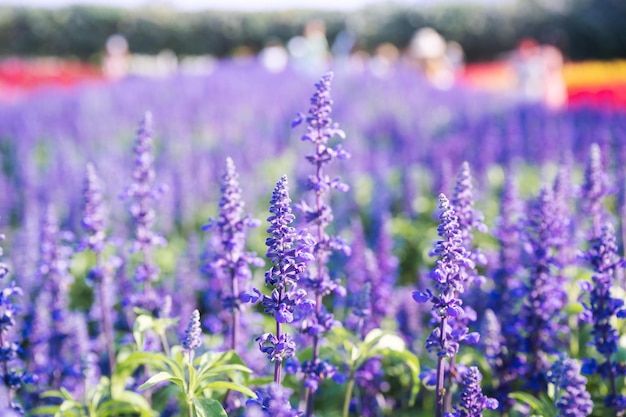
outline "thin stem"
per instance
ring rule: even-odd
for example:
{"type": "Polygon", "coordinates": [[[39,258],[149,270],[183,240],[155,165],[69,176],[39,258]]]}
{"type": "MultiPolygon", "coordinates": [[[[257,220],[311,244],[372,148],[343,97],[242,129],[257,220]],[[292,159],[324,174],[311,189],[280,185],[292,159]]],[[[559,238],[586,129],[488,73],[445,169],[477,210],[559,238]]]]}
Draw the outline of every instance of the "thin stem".
{"type": "Polygon", "coordinates": [[[355,381],[353,372],[351,373],[347,386],[347,388],[344,400],[342,417],[348,417],[349,415],[349,408],[352,395],[354,388],[355,381]]]}
{"type": "Polygon", "coordinates": [[[108,357],[110,375],[113,376],[115,369],[115,356],[114,335],[108,302],[106,295],[107,286],[110,284],[108,271],[103,268],[102,252],[97,252],[97,259],[96,263],[97,267],[102,268],[104,272],[102,276],[102,280],[99,284],[99,298],[101,310],[103,331],[104,331],[105,341],[108,357]]]}
{"type": "MultiPolygon", "coordinates": [[[[324,261],[320,255],[319,244],[323,241],[324,235],[323,225],[318,220],[317,229],[317,243],[318,247],[316,251],[317,265],[317,280],[321,283],[324,277],[323,274],[323,269],[324,261]]],[[[313,417],[313,401],[314,393],[312,389],[307,388],[307,398],[306,417],[313,417]]],[[[317,333],[313,338],[312,364],[317,362],[319,355],[319,336],[317,333]]],[[[319,317],[322,308],[323,296],[320,292],[316,296],[316,304],[315,309],[316,317],[319,317]]],[[[317,212],[320,212],[323,204],[321,191],[316,191],[316,208],[317,212]]],[[[322,176],[322,164],[317,162],[316,173],[317,178],[321,180],[322,176]]],[[[318,155],[322,152],[322,145],[318,143],[317,148],[318,155]]],[[[318,137],[321,137],[321,132],[318,127],[318,137]]]]}
{"type": "MultiPolygon", "coordinates": [[[[231,345],[231,349],[235,351],[238,345],[238,329],[240,325],[240,312],[237,305],[235,305],[232,311],[232,318],[231,345]]],[[[231,277],[231,281],[233,297],[235,301],[239,295],[238,282],[235,271],[231,269],[230,273],[231,277]]]]}
{"type": "Polygon", "coordinates": [[[163,347],[164,352],[168,358],[170,355],[170,350],[166,335],[164,331],[163,332],[159,332],[159,336],[161,343],[163,347]]]}
{"type": "MultiPolygon", "coordinates": [[[[277,384],[281,384],[281,378],[282,360],[278,360],[275,362],[274,375],[274,382],[277,384]]],[[[282,331],[282,323],[276,320],[276,337],[279,341],[282,331]]],[[[278,298],[279,302],[279,307],[284,295],[284,289],[281,285],[279,292],[279,296],[278,298]]]]}
{"type": "MultiPolygon", "coordinates": [[[[437,368],[436,387],[436,396],[435,413],[435,417],[443,417],[444,413],[444,397],[446,393],[446,389],[444,386],[445,375],[445,371],[444,366],[445,356],[438,356],[437,368]]],[[[447,318],[445,315],[441,320],[441,325],[440,344],[442,350],[444,348],[445,338],[447,322],[447,318]]]]}

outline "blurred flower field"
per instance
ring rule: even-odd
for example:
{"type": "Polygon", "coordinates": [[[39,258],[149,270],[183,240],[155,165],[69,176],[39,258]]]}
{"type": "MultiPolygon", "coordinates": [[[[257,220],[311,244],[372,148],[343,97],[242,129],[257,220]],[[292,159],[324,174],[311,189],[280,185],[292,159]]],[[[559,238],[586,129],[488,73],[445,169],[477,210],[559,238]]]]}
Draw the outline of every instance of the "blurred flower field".
{"type": "MultiPolygon", "coordinates": [[[[5,384],[0,392],[1,415],[112,416],[510,416],[619,416],[625,412],[624,261],[626,118],[618,87],[611,104],[578,100],[576,91],[622,85],[621,63],[584,65],[564,72],[573,106],[555,111],[466,86],[444,91],[433,89],[410,69],[397,65],[387,78],[339,70],[315,80],[293,70],[271,75],[252,60],[219,61],[211,74],[149,78],[131,77],[109,84],[88,68],[69,68],[64,79],[72,88],[38,87],[0,106],[0,190],[0,228],[3,233],[1,360],[5,384]],[[588,74],[608,74],[602,86],[592,86],[588,74]]],[[[40,82],[14,83],[28,89],[40,82]]]]}

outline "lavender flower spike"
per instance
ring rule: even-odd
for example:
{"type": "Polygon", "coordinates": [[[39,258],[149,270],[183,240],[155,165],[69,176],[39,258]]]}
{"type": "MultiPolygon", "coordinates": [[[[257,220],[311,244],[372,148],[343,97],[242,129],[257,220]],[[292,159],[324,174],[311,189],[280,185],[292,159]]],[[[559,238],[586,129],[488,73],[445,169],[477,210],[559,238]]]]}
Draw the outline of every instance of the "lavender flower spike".
{"type": "Polygon", "coordinates": [[[193,351],[199,347],[200,347],[202,340],[201,341],[202,332],[200,320],[200,315],[197,309],[193,311],[191,316],[186,330],[185,335],[181,342],[183,348],[187,351],[193,351]]]}
{"type": "Polygon", "coordinates": [[[618,392],[616,381],[617,376],[622,373],[620,364],[612,357],[618,349],[619,334],[611,322],[616,317],[623,317],[625,313],[623,300],[611,296],[611,288],[614,281],[616,268],[623,267],[623,261],[618,255],[618,249],[614,229],[610,223],[606,223],[602,227],[600,235],[593,239],[587,257],[593,269],[592,283],[588,282],[581,282],[581,288],[584,292],[580,297],[585,310],[582,314],[582,320],[594,324],[591,332],[596,349],[605,359],[599,365],[594,358],[583,360],[585,372],[596,373],[609,382],[609,392],[605,400],[607,406],[622,412],[626,409],[626,398],[618,392]]]}
{"type": "Polygon", "coordinates": [[[231,294],[221,296],[224,307],[230,310],[232,315],[230,349],[237,349],[240,323],[240,300],[242,296],[240,285],[251,277],[250,265],[263,266],[265,261],[257,257],[255,253],[245,252],[247,228],[256,227],[261,223],[244,214],[244,203],[242,199],[242,191],[239,185],[238,177],[233,160],[227,157],[225,171],[222,177],[221,194],[219,205],[219,214],[217,219],[209,219],[209,223],[203,229],[215,228],[219,236],[221,247],[213,258],[209,266],[225,274],[224,278],[230,281],[231,287],[231,294]]]}
{"type": "Polygon", "coordinates": [[[151,283],[158,279],[159,269],[154,263],[152,257],[152,248],[156,246],[163,246],[167,243],[163,237],[154,232],[153,227],[157,216],[152,204],[158,200],[164,190],[163,186],[154,185],[155,173],[153,165],[152,118],[151,112],[147,112],[140,124],[137,134],[137,138],[133,149],[135,154],[135,167],[133,173],[133,182],[125,193],[127,197],[133,199],[130,209],[135,225],[135,240],[133,244],[133,251],[142,253],[143,259],[136,269],[135,274],[135,281],[143,284],[143,300],[139,301],[140,306],[149,309],[155,308],[151,283]]]}
{"type": "Polygon", "coordinates": [[[446,413],[446,417],[482,417],[485,409],[496,410],[499,404],[497,400],[484,396],[480,384],[482,376],[477,367],[473,366],[467,369],[462,378],[462,388],[460,404],[455,407],[455,411],[451,413],[446,413]]]}
{"type": "MultiPolygon", "coordinates": [[[[15,320],[19,309],[14,298],[22,295],[22,290],[12,282],[11,284],[0,291],[0,307],[2,314],[0,317],[0,360],[1,364],[0,373],[2,377],[3,384],[0,384],[0,395],[6,396],[6,401],[0,400],[7,408],[2,414],[6,413],[10,414],[9,409],[15,411],[21,411],[21,405],[15,401],[14,397],[15,391],[21,387],[24,383],[30,382],[32,378],[22,371],[18,371],[14,366],[13,362],[18,359],[18,353],[20,349],[20,344],[9,340],[11,329],[15,324],[15,320]]],[[[5,278],[9,271],[7,265],[0,261],[0,279],[5,278]]],[[[0,235],[0,242],[5,239],[4,235],[0,235]]],[[[4,254],[0,246],[0,257],[4,254]]]]}
{"type": "Polygon", "coordinates": [[[283,175],[277,183],[270,202],[270,216],[268,220],[270,225],[267,231],[271,236],[266,239],[267,251],[267,257],[272,261],[272,266],[265,274],[266,285],[273,287],[271,296],[263,295],[262,304],[265,312],[273,315],[276,323],[276,334],[267,333],[257,338],[260,350],[267,355],[270,361],[275,361],[274,382],[280,385],[282,363],[295,355],[295,344],[289,334],[283,332],[282,323],[290,323],[311,313],[314,308],[314,303],[306,298],[306,292],[302,289],[296,289],[302,275],[306,270],[306,263],[314,259],[311,252],[315,241],[305,232],[298,234],[290,225],[295,219],[290,206],[291,201],[288,190],[287,177],[283,175]]]}
{"type": "Polygon", "coordinates": [[[586,390],[586,385],[587,379],[580,375],[580,364],[576,360],[564,357],[561,357],[553,364],[548,373],[548,381],[554,384],[557,389],[555,404],[558,410],[557,417],[586,417],[591,414],[593,407],[593,402],[590,395],[586,390]]]}
{"type": "MultiPolygon", "coordinates": [[[[303,332],[312,335],[313,343],[312,359],[303,365],[303,369],[332,369],[319,362],[319,344],[321,336],[337,323],[331,314],[323,308],[323,297],[333,292],[341,292],[345,291],[337,282],[331,279],[327,269],[328,259],[333,251],[342,251],[348,255],[351,249],[339,238],[327,235],[325,229],[333,220],[332,210],[322,197],[332,189],[344,192],[350,188],[338,178],[333,179],[324,172],[324,166],[330,163],[334,158],[346,159],[351,156],[339,145],[333,146],[329,141],[334,138],[345,139],[345,134],[332,120],[331,115],[333,102],[330,95],[333,72],[323,75],[315,85],[315,91],[310,100],[311,105],[307,115],[299,113],[291,126],[296,126],[305,121],[307,125],[306,133],[302,137],[302,141],[311,142],[315,147],[315,153],[305,156],[314,167],[315,173],[308,177],[308,188],[314,193],[314,202],[312,206],[303,201],[298,208],[304,213],[306,221],[315,225],[317,244],[315,248],[316,267],[307,279],[307,285],[314,293],[316,307],[315,316],[304,325],[303,332]]],[[[305,385],[309,384],[307,391],[307,403],[306,416],[311,417],[313,413],[313,387],[318,386],[314,381],[330,377],[331,375],[310,374],[305,379],[305,385]]]]}
{"type": "Polygon", "coordinates": [[[478,340],[478,334],[468,334],[466,329],[453,334],[449,321],[457,317],[462,318],[465,314],[459,294],[463,293],[468,276],[468,270],[471,271],[475,266],[463,243],[463,239],[456,214],[445,195],[439,194],[439,212],[440,224],[437,230],[441,239],[436,244],[431,254],[439,257],[435,268],[431,271],[430,278],[434,281],[435,295],[430,291],[413,293],[414,300],[418,302],[432,301],[433,305],[432,309],[433,315],[439,322],[438,326],[434,328],[427,340],[426,348],[430,351],[436,351],[438,357],[436,381],[436,401],[435,416],[440,417],[444,415],[444,399],[445,359],[453,357],[458,353],[459,342],[463,341],[474,342],[478,340]]]}
{"type": "Polygon", "coordinates": [[[92,313],[99,306],[102,329],[108,356],[110,374],[113,374],[115,363],[114,331],[112,326],[111,303],[108,296],[111,292],[111,270],[115,268],[117,259],[107,262],[103,258],[103,252],[106,241],[106,226],[105,219],[106,215],[104,207],[101,182],[92,163],[88,163],[86,169],[84,196],[84,212],[82,224],[86,234],[81,244],[82,248],[91,250],[96,256],[96,263],[87,275],[87,281],[94,285],[94,292],[97,300],[92,307],[92,313]]]}
{"type": "Polygon", "coordinates": [[[595,143],[591,145],[589,156],[584,175],[584,183],[582,187],[582,195],[585,211],[588,216],[592,218],[593,224],[593,237],[600,235],[601,222],[604,214],[602,205],[604,197],[608,194],[607,179],[602,164],[602,157],[600,147],[595,143]]]}

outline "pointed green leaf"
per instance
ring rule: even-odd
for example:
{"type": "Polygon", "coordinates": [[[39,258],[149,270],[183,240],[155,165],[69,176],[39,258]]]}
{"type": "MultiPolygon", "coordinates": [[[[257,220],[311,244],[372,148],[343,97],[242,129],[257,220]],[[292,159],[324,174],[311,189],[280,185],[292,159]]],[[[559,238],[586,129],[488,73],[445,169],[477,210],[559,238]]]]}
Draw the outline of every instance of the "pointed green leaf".
{"type": "Polygon", "coordinates": [[[413,406],[420,388],[420,381],[419,377],[420,371],[420,365],[419,358],[411,352],[407,350],[400,351],[388,349],[377,349],[375,352],[385,357],[397,360],[403,364],[409,369],[412,381],[412,385],[409,402],[413,406]]]}
{"type": "Polygon", "coordinates": [[[150,378],[143,384],[137,389],[144,390],[152,387],[160,383],[165,382],[172,382],[179,386],[184,392],[185,388],[185,383],[182,379],[175,376],[167,372],[160,372],[150,378]]]}
{"type": "Polygon", "coordinates": [[[199,386],[200,390],[209,389],[226,389],[235,391],[240,392],[251,397],[256,397],[256,394],[250,389],[239,384],[227,381],[215,381],[204,385],[200,387],[199,386]]]}
{"type": "Polygon", "coordinates": [[[209,398],[194,398],[193,403],[196,413],[197,417],[228,417],[224,409],[220,403],[216,400],[209,398]]]}
{"type": "Polygon", "coordinates": [[[556,413],[553,404],[546,404],[538,398],[530,394],[523,392],[514,392],[509,394],[509,397],[522,402],[526,404],[531,407],[533,411],[537,412],[544,417],[553,417],[556,413]]]}

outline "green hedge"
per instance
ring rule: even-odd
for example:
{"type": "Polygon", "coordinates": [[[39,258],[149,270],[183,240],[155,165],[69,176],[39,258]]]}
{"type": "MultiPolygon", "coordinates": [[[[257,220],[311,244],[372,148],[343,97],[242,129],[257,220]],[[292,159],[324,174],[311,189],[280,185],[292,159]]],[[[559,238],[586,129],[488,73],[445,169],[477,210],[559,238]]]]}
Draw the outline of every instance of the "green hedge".
{"type": "Polygon", "coordinates": [[[246,46],[258,51],[268,39],[286,40],[301,33],[305,23],[312,18],[322,18],[326,23],[330,42],[346,26],[356,33],[361,48],[371,50],[381,42],[391,42],[402,49],[408,44],[414,31],[424,26],[432,26],[449,39],[458,41],[464,48],[469,62],[490,59],[514,47],[520,39],[531,36],[542,42],[557,44],[572,60],[626,58],[626,0],[519,0],[518,4],[499,6],[451,5],[426,8],[372,7],[348,14],[299,10],[269,13],[202,12],[186,13],[157,8],[130,11],[110,8],[77,6],[58,9],[0,8],[0,56],[15,55],[29,56],[52,55],[98,60],[108,35],[120,33],[126,36],[134,53],[153,53],[169,48],[179,55],[212,54],[218,56],[230,55],[237,47],[246,46]]]}

